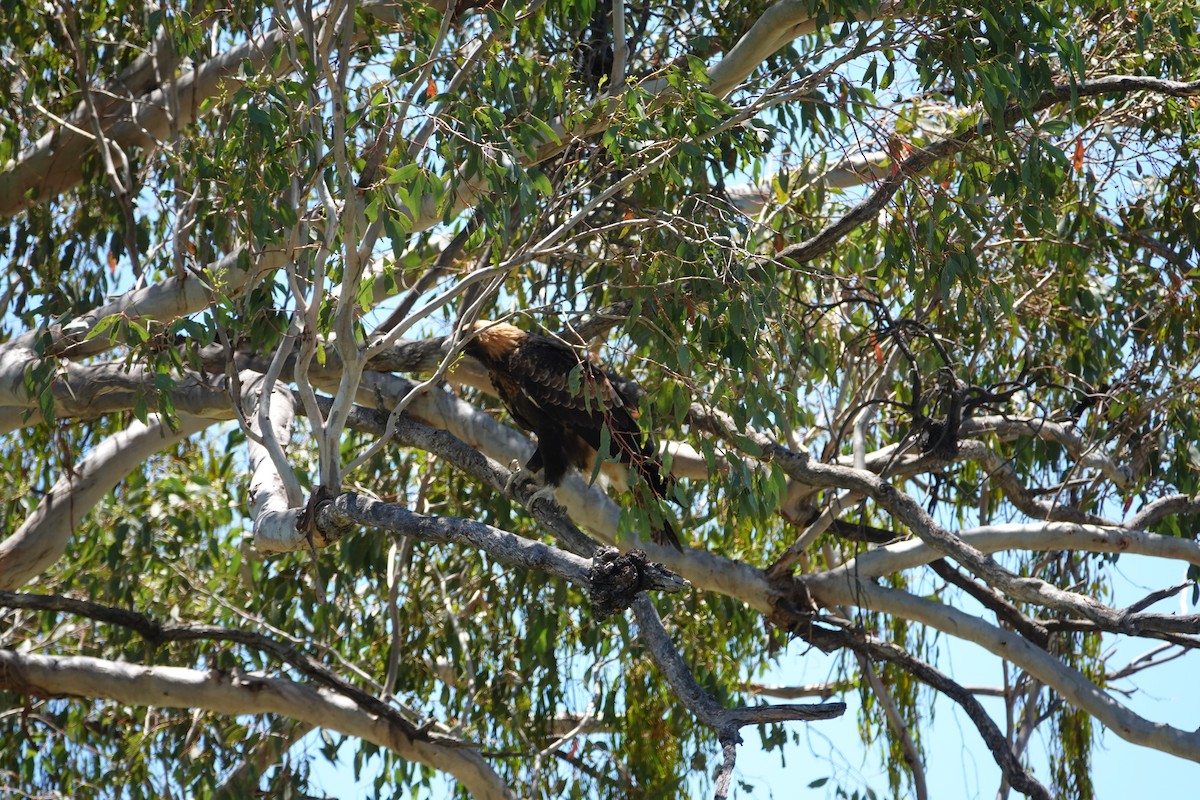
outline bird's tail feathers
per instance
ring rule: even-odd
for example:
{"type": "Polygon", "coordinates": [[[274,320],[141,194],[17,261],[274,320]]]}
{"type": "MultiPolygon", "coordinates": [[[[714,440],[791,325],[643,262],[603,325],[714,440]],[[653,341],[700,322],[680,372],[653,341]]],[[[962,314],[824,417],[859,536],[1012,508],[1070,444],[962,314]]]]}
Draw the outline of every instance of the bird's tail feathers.
{"type": "Polygon", "coordinates": [[[668,546],[672,547],[678,551],[682,552],[682,546],[679,537],[670,521],[664,518],[660,528],[653,531],[652,536],[655,542],[663,546],[668,546]]]}
{"type": "Polygon", "coordinates": [[[661,462],[649,461],[634,466],[643,480],[644,486],[635,488],[635,502],[647,511],[651,536],[656,543],[682,551],[681,541],[671,521],[670,514],[657,502],[669,498],[682,509],[686,506],[671,490],[674,485],[674,478],[662,471],[661,462]]]}

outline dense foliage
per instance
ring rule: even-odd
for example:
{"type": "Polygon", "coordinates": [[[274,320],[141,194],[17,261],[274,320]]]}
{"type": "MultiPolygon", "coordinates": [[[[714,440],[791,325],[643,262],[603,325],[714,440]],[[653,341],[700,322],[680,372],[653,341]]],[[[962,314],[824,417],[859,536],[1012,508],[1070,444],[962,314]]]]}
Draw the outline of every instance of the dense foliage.
{"type": "Polygon", "coordinates": [[[838,676],[820,695],[859,695],[863,740],[886,760],[890,793],[923,797],[932,703],[955,702],[978,728],[1008,792],[1091,798],[1091,754],[1100,725],[1134,743],[1198,762],[1200,735],[1143,718],[1107,687],[1200,646],[1200,617],[1156,611],[1199,578],[1200,365],[1197,250],[1200,245],[1200,41],[1192,4],[1093,2],[545,2],[169,3],[3,1],[0,5],[0,308],[0,456],[6,478],[0,585],[0,785],[33,797],[211,797],[304,790],[313,761],[343,751],[384,797],[457,790],[483,797],[666,797],[729,788],[738,731],[793,754],[804,708],[756,717],[753,682],[798,639],[838,656],[838,676]],[[476,319],[498,319],[557,336],[639,386],[639,423],[665,446],[680,505],[662,504],[598,470],[572,478],[549,505],[507,469],[532,451],[461,344],[476,319]],[[692,586],[668,586],[605,620],[593,613],[592,542],[644,550],[692,586]],[[1111,579],[1122,552],[1185,562],[1191,583],[1159,591],[1135,608],[1112,608],[1111,579]],[[938,657],[948,636],[970,641],[1002,662],[1004,714],[990,716],[938,657]],[[1101,647],[1102,636],[1152,639],[1162,650],[1126,669],[1101,647]],[[682,553],[649,544],[648,525],[667,513],[687,546],[682,553]],[[517,557],[510,534],[548,546],[517,557]],[[322,748],[293,747],[317,726],[322,748]]]}

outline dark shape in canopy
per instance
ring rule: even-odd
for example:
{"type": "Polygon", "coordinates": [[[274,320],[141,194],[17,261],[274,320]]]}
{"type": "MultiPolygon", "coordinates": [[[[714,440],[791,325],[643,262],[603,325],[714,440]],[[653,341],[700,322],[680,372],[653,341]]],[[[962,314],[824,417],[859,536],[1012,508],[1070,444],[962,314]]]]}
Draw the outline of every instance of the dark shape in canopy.
{"type": "MultiPolygon", "coordinates": [[[[464,351],[486,367],[495,390],[517,424],[537,436],[537,448],[524,468],[533,472],[542,471],[548,486],[560,486],[569,465],[589,471],[602,444],[603,430],[608,427],[608,457],[614,457],[637,473],[657,499],[668,498],[672,480],[665,474],[653,440],[642,432],[635,418],[636,407],[627,389],[593,362],[581,358],[571,347],[549,336],[531,334],[507,323],[477,322],[464,351]]],[[[681,549],[678,537],[670,524],[664,521],[662,528],[653,532],[654,541],[681,549]]]]}

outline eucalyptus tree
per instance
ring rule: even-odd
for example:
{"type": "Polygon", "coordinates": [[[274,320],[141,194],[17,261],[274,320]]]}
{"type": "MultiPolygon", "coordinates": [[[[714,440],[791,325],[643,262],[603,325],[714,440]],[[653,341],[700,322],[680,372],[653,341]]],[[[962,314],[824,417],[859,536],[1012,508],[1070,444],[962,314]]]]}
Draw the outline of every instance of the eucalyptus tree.
{"type": "MultiPolygon", "coordinates": [[[[0,249],[4,259],[0,402],[6,489],[0,559],[0,776],[19,796],[229,796],[306,787],[313,763],[341,752],[386,795],[456,790],[476,796],[660,796],[733,791],[739,742],[755,735],[787,756],[788,786],[827,774],[798,734],[854,707],[864,741],[887,765],[888,791],[926,797],[936,707],[960,708],[994,761],[998,795],[1092,797],[1091,756],[1100,730],[1184,760],[1200,761],[1195,725],[1147,717],[1126,697],[1171,659],[1196,659],[1200,617],[1160,605],[1194,602],[1197,572],[1197,250],[1200,47],[1192,4],[1058,3],[513,1],[509,2],[142,3],[5,3],[0,37],[0,249]],[[663,450],[679,505],[661,504],[606,463],[571,474],[552,499],[515,467],[535,446],[501,409],[486,372],[461,350],[481,318],[549,334],[604,365],[663,450]],[[836,680],[813,689],[762,686],[763,669],[796,661],[809,645],[832,656],[836,680]],[[1156,558],[1163,585],[1123,608],[1111,593],[1120,558],[1156,558]],[[998,687],[970,687],[938,653],[955,640],[992,661],[998,687]],[[666,514],[684,548],[657,547],[647,532],[666,514]],[[1119,662],[1112,643],[1144,643],[1145,655],[1119,662]],[[819,695],[827,702],[779,703],[769,695],[819,695]]],[[[560,379],[575,392],[582,369],[560,379]]]]}

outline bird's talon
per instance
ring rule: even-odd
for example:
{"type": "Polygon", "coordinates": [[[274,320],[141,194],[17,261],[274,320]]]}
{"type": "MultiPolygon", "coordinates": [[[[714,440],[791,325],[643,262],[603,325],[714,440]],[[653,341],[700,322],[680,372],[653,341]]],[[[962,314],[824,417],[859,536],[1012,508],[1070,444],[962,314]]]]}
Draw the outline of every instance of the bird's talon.
{"type": "Polygon", "coordinates": [[[529,473],[519,466],[519,462],[513,461],[516,466],[510,465],[512,473],[507,479],[505,483],[505,493],[511,495],[513,491],[513,487],[526,477],[529,473]]]}
{"type": "Polygon", "coordinates": [[[549,501],[554,505],[558,506],[555,493],[556,489],[553,485],[547,485],[531,494],[526,503],[526,508],[532,508],[536,501],[540,499],[545,499],[549,501]]]}

